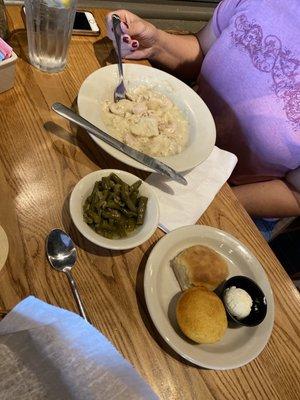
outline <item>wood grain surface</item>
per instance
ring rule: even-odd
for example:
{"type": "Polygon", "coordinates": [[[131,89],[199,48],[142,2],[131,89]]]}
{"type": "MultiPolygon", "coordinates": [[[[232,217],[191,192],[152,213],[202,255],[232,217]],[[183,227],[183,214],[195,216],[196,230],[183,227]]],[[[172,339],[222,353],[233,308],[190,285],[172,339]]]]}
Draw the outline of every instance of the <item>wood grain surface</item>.
{"type": "Polygon", "coordinates": [[[125,166],[99,149],[85,132],[77,129],[49,110],[55,100],[75,107],[77,94],[81,84],[89,74],[98,68],[114,61],[112,45],[105,35],[105,10],[93,10],[103,35],[95,38],[73,36],[66,71],[51,75],[40,72],[28,64],[26,33],[18,7],[9,7],[9,22],[12,34],[10,41],[19,57],[14,88],[0,95],[0,182],[1,186],[0,207],[0,222],[9,237],[10,247],[8,260],[0,275],[0,309],[10,309],[26,296],[32,294],[50,303],[77,312],[66,277],[50,269],[45,257],[45,239],[49,231],[57,226],[69,232],[78,248],[78,263],[74,271],[86,310],[94,326],[103,332],[149,383],[161,399],[169,400],[176,399],[269,399],[276,400],[300,398],[299,329],[299,293],[252,222],[235,197],[226,183],[199,222],[222,229],[238,238],[255,254],[265,269],[274,292],[275,304],[275,325],[269,343],[260,355],[249,364],[236,370],[224,371],[205,370],[191,365],[183,360],[166,345],[154,327],[148,314],[143,297],[143,274],[147,258],[153,246],[163,234],[158,229],[148,242],[130,251],[111,251],[94,246],[82,237],[71,222],[68,209],[69,194],[80,178],[97,169],[111,167],[125,169],[145,178],[145,174],[125,166]]]}

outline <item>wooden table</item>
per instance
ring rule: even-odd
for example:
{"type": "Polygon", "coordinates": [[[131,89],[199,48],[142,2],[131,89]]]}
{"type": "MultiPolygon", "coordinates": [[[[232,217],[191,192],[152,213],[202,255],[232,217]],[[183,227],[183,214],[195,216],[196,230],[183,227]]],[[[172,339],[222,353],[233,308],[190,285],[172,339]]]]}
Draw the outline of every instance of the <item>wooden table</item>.
{"type": "Polygon", "coordinates": [[[69,106],[75,103],[79,87],[88,75],[111,60],[112,45],[105,37],[104,9],[94,11],[103,35],[97,38],[73,37],[70,49],[67,69],[62,73],[50,75],[40,72],[29,65],[26,58],[26,33],[17,7],[9,7],[9,20],[13,33],[11,41],[19,57],[14,88],[0,95],[0,181],[1,185],[0,208],[0,222],[9,236],[10,248],[8,260],[0,276],[0,308],[10,309],[26,296],[32,294],[45,301],[77,312],[66,277],[50,269],[45,257],[45,237],[52,228],[61,227],[70,233],[78,248],[78,264],[74,271],[83,300],[93,325],[103,332],[149,383],[161,399],[273,399],[298,399],[300,394],[299,333],[299,318],[300,300],[298,292],[247,214],[238,202],[228,185],[224,186],[204,215],[200,218],[199,223],[220,228],[233,235],[250,248],[263,265],[273,288],[276,308],[274,329],[270,341],[264,350],[254,361],[239,369],[224,372],[201,369],[188,364],[169,349],[155,330],[146,309],[142,289],[143,273],[147,258],[153,246],[163,234],[158,230],[147,243],[130,251],[112,252],[95,246],[84,239],[76,230],[70,219],[68,208],[69,193],[78,180],[90,172],[100,168],[115,167],[131,170],[100,150],[84,132],[71,128],[67,122],[50,111],[51,104],[57,100],[69,106]]]}

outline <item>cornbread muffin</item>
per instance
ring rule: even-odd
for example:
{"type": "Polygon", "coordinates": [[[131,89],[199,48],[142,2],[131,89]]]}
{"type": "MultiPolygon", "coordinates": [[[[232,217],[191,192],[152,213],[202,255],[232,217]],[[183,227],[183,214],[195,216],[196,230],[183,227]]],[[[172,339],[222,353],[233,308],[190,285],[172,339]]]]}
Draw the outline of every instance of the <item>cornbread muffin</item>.
{"type": "Polygon", "coordinates": [[[228,276],[228,268],[226,260],[215,251],[208,247],[201,245],[196,245],[186,249],[179,254],[170,262],[182,290],[185,290],[194,286],[202,286],[212,291],[216,289],[228,276]]]}
{"type": "Polygon", "coordinates": [[[176,309],[176,315],[178,324],[183,333],[192,340],[198,343],[214,343],[220,340],[223,336],[227,328],[227,319],[225,310],[222,302],[216,294],[202,287],[194,287],[183,292],[178,301],[176,309]]]}

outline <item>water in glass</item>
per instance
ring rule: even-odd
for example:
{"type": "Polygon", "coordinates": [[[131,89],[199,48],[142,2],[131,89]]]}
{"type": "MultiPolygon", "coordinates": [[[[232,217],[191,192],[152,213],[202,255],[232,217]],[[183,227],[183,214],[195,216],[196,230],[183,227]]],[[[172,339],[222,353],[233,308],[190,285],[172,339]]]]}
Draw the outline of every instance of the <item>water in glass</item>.
{"type": "Polygon", "coordinates": [[[58,0],[54,1],[48,0],[25,0],[26,20],[28,43],[29,58],[32,65],[43,71],[50,72],[57,72],[65,69],[68,48],[72,32],[75,15],[76,5],[77,1],[67,0],[69,1],[58,0]]]}

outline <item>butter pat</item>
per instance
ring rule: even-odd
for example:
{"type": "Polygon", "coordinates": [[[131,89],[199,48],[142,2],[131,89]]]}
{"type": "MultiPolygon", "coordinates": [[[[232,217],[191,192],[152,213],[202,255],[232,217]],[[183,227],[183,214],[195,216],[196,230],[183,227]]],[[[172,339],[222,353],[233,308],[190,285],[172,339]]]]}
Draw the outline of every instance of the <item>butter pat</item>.
{"type": "Polygon", "coordinates": [[[230,288],[226,289],[223,298],[227,309],[232,316],[238,319],[242,319],[247,317],[250,313],[253,302],[250,296],[245,290],[240,288],[236,288],[235,286],[231,286],[230,288]]]}

